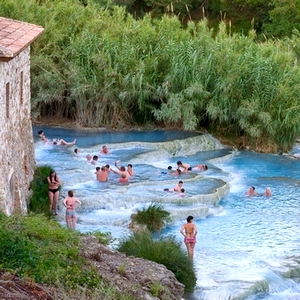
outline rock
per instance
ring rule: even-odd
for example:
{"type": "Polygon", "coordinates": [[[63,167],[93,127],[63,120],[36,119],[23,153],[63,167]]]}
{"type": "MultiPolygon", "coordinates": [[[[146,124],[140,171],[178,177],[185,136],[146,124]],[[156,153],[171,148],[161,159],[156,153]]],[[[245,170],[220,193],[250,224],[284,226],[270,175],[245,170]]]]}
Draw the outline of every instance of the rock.
{"type": "MultiPolygon", "coordinates": [[[[98,242],[97,238],[93,236],[82,236],[83,247],[80,254],[87,259],[88,264],[95,266],[101,278],[110,284],[121,293],[131,295],[136,299],[145,300],[181,300],[184,292],[184,285],[178,282],[174,274],[163,265],[139,258],[132,257],[128,257],[124,254],[114,250],[98,242]]],[[[91,299],[88,297],[83,297],[80,287],[77,290],[71,291],[69,295],[58,287],[35,283],[31,278],[20,278],[14,274],[0,270],[0,300],[44,300],[65,299],[76,300],[91,299]]]]}
{"type": "Polygon", "coordinates": [[[114,286],[117,286],[120,291],[129,294],[138,299],[149,300],[163,299],[176,300],[181,300],[184,293],[184,285],[178,282],[174,274],[163,265],[154,262],[139,258],[132,257],[128,257],[124,254],[114,250],[98,242],[97,238],[92,236],[85,236],[82,238],[84,247],[81,251],[81,255],[87,259],[90,263],[96,267],[101,278],[109,282],[114,286]],[[156,295],[152,295],[151,290],[156,290],[156,295]]]}

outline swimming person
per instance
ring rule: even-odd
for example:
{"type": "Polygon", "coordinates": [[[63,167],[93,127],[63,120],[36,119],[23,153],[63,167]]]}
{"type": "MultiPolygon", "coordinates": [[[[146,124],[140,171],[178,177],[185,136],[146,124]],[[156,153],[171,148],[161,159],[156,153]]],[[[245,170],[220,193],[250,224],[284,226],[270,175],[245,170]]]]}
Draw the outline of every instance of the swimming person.
{"type": "Polygon", "coordinates": [[[130,178],[130,174],[129,173],[124,166],[119,167],[118,165],[118,161],[114,163],[116,164],[115,165],[118,169],[119,170],[114,170],[110,168],[110,169],[112,172],[121,176],[124,175],[127,177],[125,178],[130,178]]]}
{"type": "Polygon", "coordinates": [[[96,165],[97,165],[98,159],[99,157],[96,155],[95,154],[90,162],[91,164],[96,165]]]}
{"type": "Polygon", "coordinates": [[[270,197],[272,196],[271,189],[268,187],[267,187],[264,194],[265,196],[270,197]]]}
{"type": "Polygon", "coordinates": [[[101,154],[110,154],[110,151],[109,151],[107,146],[105,144],[103,147],[102,145],[102,150],[98,152],[101,154]]]}
{"type": "Polygon", "coordinates": [[[180,180],[178,183],[178,184],[174,189],[174,191],[179,192],[181,191],[183,185],[183,181],[180,180]]]}
{"type": "Polygon", "coordinates": [[[42,140],[42,141],[46,143],[47,141],[48,143],[48,139],[45,137],[44,132],[43,130],[39,130],[38,133],[42,140]]]}
{"type": "Polygon", "coordinates": [[[182,161],[177,161],[177,164],[178,168],[183,169],[183,173],[184,172],[192,171],[192,167],[188,164],[180,162],[182,161]]]}
{"type": "Polygon", "coordinates": [[[60,180],[55,171],[54,170],[50,170],[50,173],[47,179],[49,186],[48,190],[48,194],[50,205],[50,211],[51,213],[53,209],[56,216],[58,214],[57,210],[58,206],[59,188],[59,187],[61,184],[60,180]]]}
{"type": "Polygon", "coordinates": [[[107,167],[103,166],[100,168],[101,167],[96,167],[96,173],[95,171],[96,177],[96,179],[100,182],[104,182],[108,181],[109,177],[108,179],[108,174],[106,170],[106,168],[107,167]]]}
{"type": "Polygon", "coordinates": [[[181,188],[179,195],[180,196],[184,196],[185,194],[185,189],[183,188],[181,188]]]}
{"type": "Polygon", "coordinates": [[[125,174],[122,174],[120,180],[119,178],[119,182],[124,183],[128,182],[129,181],[125,174]]]}
{"type": "Polygon", "coordinates": [[[252,196],[256,196],[257,194],[255,190],[255,187],[253,186],[252,185],[246,193],[247,195],[252,196]]]}
{"type": "Polygon", "coordinates": [[[164,191],[170,191],[181,192],[183,183],[183,181],[179,181],[177,186],[172,189],[168,188],[165,188],[164,191]]]}
{"type": "Polygon", "coordinates": [[[135,175],[132,164],[128,164],[127,166],[127,170],[128,174],[132,177],[135,175]]]}
{"type": "Polygon", "coordinates": [[[180,169],[178,167],[174,172],[170,172],[169,175],[172,175],[177,176],[181,174],[182,173],[180,169]]]}
{"type": "Polygon", "coordinates": [[[73,196],[75,195],[71,189],[69,192],[68,190],[68,196],[63,200],[63,204],[66,208],[66,218],[67,228],[69,228],[75,230],[76,230],[76,212],[75,214],[76,203],[80,205],[77,206],[79,206],[83,203],[73,196]]]}
{"type": "Polygon", "coordinates": [[[208,166],[205,164],[197,164],[196,166],[192,167],[192,171],[193,169],[205,171],[208,170],[208,166]]]}
{"type": "Polygon", "coordinates": [[[55,145],[61,145],[72,146],[76,144],[76,139],[73,140],[73,142],[66,142],[66,141],[62,139],[58,139],[54,138],[52,141],[52,144],[55,145]]]}
{"type": "Polygon", "coordinates": [[[187,219],[187,223],[183,224],[180,230],[180,232],[184,237],[184,242],[187,248],[189,258],[193,261],[195,242],[196,244],[196,236],[198,232],[197,229],[196,225],[193,224],[193,216],[188,216],[187,219]]]}

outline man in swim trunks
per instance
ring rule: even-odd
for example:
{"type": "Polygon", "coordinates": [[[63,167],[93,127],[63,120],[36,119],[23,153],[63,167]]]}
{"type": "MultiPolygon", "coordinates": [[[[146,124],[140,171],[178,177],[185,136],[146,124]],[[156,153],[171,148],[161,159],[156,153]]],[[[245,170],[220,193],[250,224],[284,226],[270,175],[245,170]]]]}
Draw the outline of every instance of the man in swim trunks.
{"type": "Polygon", "coordinates": [[[66,208],[66,218],[67,228],[69,228],[75,230],[76,230],[76,218],[75,207],[76,203],[80,205],[79,206],[83,203],[73,196],[75,195],[71,189],[69,192],[68,190],[68,196],[63,200],[63,204],[66,208]]]}
{"type": "Polygon", "coordinates": [[[192,171],[192,169],[190,165],[185,163],[180,162],[182,161],[177,161],[177,164],[178,168],[182,169],[182,172],[185,172],[192,171]]]}

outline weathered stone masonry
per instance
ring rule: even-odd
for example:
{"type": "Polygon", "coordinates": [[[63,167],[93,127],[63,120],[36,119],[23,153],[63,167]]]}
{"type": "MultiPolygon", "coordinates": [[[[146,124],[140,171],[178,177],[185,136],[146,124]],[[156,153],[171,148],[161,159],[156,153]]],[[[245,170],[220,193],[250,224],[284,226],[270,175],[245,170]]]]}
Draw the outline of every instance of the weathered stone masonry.
{"type": "Polygon", "coordinates": [[[35,163],[34,146],[31,119],[30,90],[30,44],[43,32],[43,28],[35,25],[13,20],[0,17],[0,106],[1,104],[0,116],[0,210],[9,215],[16,213],[27,214],[27,202],[30,195],[30,183],[33,178],[35,163]]]}

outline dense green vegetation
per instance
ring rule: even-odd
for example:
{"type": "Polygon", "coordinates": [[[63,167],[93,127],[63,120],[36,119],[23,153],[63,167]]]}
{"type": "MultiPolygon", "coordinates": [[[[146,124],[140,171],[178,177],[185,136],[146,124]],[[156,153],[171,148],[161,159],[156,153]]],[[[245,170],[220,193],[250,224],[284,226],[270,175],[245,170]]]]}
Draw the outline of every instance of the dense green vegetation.
{"type": "MultiPolygon", "coordinates": [[[[275,0],[184,0],[175,0],[171,1],[167,0],[113,0],[111,3],[125,6],[127,10],[136,17],[141,17],[150,12],[152,16],[156,18],[160,17],[164,14],[173,15],[177,15],[180,20],[184,24],[191,20],[198,21],[204,18],[207,18],[211,27],[217,28],[219,22],[223,20],[229,23],[233,32],[247,33],[250,29],[254,29],[262,39],[265,36],[270,36],[280,37],[291,36],[293,29],[300,30],[300,0],[291,1],[275,0]]],[[[107,4],[107,1],[94,0],[103,5],[107,4]]]]}
{"type": "MultiPolygon", "coordinates": [[[[31,0],[7,0],[0,5],[0,15],[39,24],[45,28],[45,32],[35,43],[32,48],[32,115],[34,120],[47,115],[70,118],[84,126],[103,126],[121,129],[126,125],[150,123],[160,126],[174,126],[184,129],[194,129],[205,126],[211,132],[229,136],[242,136],[245,143],[255,149],[266,151],[288,150],[300,132],[300,108],[299,97],[300,93],[299,74],[299,33],[295,31],[293,37],[282,40],[267,40],[259,43],[255,32],[251,31],[245,35],[233,33],[227,22],[221,22],[217,30],[211,30],[209,18],[198,23],[190,22],[184,27],[178,18],[162,15],[157,20],[146,14],[142,19],[136,19],[122,8],[113,5],[109,2],[97,0],[55,0],[51,1],[31,0]]],[[[246,5],[256,8],[255,3],[259,6],[263,2],[247,0],[246,5]]],[[[270,8],[275,16],[275,8],[280,9],[273,0],[270,8]]],[[[234,1],[235,5],[243,5],[238,1],[234,1]]],[[[222,1],[222,6],[231,1],[222,1]]],[[[152,1],[153,7],[157,1],[152,1]]]]}
{"type": "Polygon", "coordinates": [[[142,233],[137,233],[120,241],[118,250],[127,254],[157,262],[164,265],[175,274],[177,280],[185,285],[185,292],[192,292],[196,284],[196,278],[195,271],[193,267],[193,262],[189,259],[187,254],[181,249],[180,243],[176,242],[174,238],[170,237],[161,237],[157,240],[152,239],[151,233],[146,232],[140,232],[142,233]]]}
{"type": "Polygon", "coordinates": [[[33,192],[30,199],[28,207],[29,212],[33,212],[39,214],[43,214],[47,216],[53,215],[50,212],[49,207],[48,188],[47,177],[49,176],[51,168],[50,166],[43,166],[41,167],[37,167],[35,170],[34,178],[32,182],[31,183],[31,188],[33,192]]]}
{"type": "Polygon", "coordinates": [[[80,236],[78,232],[73,231],[62,228],[57,222],[42,215],[35,215],[23,216],[17,215],[9,217],[0,212],[0,269],[10,271],[19,276],[33,279],[37,283],[41,283],[51,285],[58,288],[60,292],[60,299],[73,299],[70,295],[74,295],[74,289],[76,289],[76,293],[80,299],[102,299],[111,300],[116,299],[129,300],[133,300],[133,298],[119,293],[112,287],[99,278],[98,274],[94,268],[88,265],[79,253],[81,247],[80,236]]]}
{"type": "Polygon", "coordinates": [[[142,209],[137,209],[137,213],[133,215],[132,216],[133,221],[138,222],[136,223],[146,225],[147,229],[151,232],[156,232],[161,230],[170,219],[170,214],[168,211],[164,210],[163,206],[159,203],[151,203],[146,209],[146,207],[142,209]]]}

